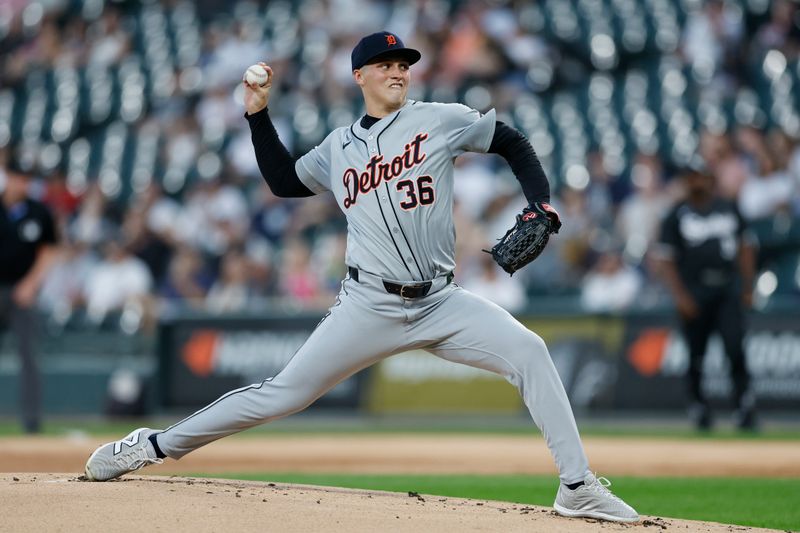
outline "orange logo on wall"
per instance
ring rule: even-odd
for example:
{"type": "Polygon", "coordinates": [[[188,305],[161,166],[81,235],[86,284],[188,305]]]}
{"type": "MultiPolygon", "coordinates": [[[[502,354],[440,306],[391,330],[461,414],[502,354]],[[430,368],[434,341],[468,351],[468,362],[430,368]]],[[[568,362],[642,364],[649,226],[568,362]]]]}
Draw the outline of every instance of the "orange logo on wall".
{"type": "Polygon", "coordinates": [[[394,35],[387,35],[386,38],[388,45],[396,45],[397,43],[396,39],[394,35]]]}
{"type": "Polygon", "coordinates": [[[206,377],[210,375],[213,369],[215,354],[219,336],[217,332],[205,330],[206,331],[199,331],[193,334],[183,348],[182,358],[184,362],[193,374],[202,377],[206,377]]]}
{"type": "Polygon", "coordinates": [[[631,345],[628,351],[628,359],[632,366],[642,375],[648,377],[654,376],[659,372],[667,344],[669,335],[669,329],[645,329],[631,345]]]}

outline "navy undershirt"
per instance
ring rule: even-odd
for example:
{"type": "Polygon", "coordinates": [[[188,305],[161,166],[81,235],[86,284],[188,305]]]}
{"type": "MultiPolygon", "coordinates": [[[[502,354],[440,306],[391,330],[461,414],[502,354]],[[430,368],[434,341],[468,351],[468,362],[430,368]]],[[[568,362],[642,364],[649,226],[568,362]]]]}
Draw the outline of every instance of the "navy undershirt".
{"type": "Polygon", "coordinates": [[[381,119],[368,115],[364,115],[361,120],[360,123],[361,127],[365,129],[368,129],[380,120],[381,119]]]}

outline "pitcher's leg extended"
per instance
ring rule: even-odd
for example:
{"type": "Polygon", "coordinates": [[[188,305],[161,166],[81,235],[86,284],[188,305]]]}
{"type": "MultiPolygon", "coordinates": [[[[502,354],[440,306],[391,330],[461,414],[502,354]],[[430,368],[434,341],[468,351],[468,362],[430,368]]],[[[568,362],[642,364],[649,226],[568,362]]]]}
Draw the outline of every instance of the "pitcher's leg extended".
{"type": "Polygon", "coordinates": [[[588,461],[584,452],[575,420],[566,393],[543,340],[520,323],[500,307],[461,288],[456,288],[425,325],[426,330],[438,332],[445,335],[441,341],[428,348],[431,353],[448,360],[491,371],[501,375],[517,388],[534,421],[542,432],[559,471],[561,480],[566,483],[581,482],[589,471],[588,461]]]}
{"type": "Polygon", "coordinates": [[[207,406],[161,432],[143,428],[136,430],[123,439],[100,447],[92,455],[86,465],[86,478],[100,481],[114,478],[152,463],[160,462],[163,457],[178,458],[212,441],[302,410],[341,381],[360,370],[395,352],[402,343],[402,328],[394,327],[392,317],[371,310],[360,293],[365,288],[353,286],[349,294],[344,288],[340,294],[340,304],[335,305],[281,372],[273,378],[229,392],[207,406]]]}
{"type": "Polygon", "coordinates": [[[545,344],[540,337],[526,328],[503,309],[460,288],[455,288],[425,325],[426,329],[440,330],[449,332],[442,340],[427,348],[434,354],[449,360],[492,371],[503,376],[518,389],[535,422],[542,432],[559,471],[561,481],[553,508],[560,514],[569,517],[586,517],[621,522],[634,522],[639,520],[637,512],[608,489],[610,482],[604,478],[597,478],[590,471],[570,405],[565,391],[545,344]]]}
{"type": "Polygon", "coordinates": [[[166,456],[177,459],[189,452],[219,438],[301,411],[341,381],[387,355],[387,342],[392,336],[389,330],[386,335],[364,335],[353,330],[366,328],[371,329],[366,316],[350,316],[349,306],[336,308],[315,330],[282,371],[273,378],[228,393],[206,407],[168,428],[157,436],[158,445],[166,456]]]}

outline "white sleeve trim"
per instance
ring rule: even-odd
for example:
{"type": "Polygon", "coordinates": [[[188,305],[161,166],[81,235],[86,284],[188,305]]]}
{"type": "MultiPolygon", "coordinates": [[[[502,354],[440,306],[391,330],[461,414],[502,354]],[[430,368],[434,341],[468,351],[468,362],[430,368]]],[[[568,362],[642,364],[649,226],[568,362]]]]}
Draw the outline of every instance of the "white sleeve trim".
{"type": "Polygon", "coordinates": [[[307,170],[304,164],[302,163],[303,159],[301,158],[296,161],[295,170],[298,177],[303,184],[310,190],[316,194],[320,194],[328,191],[328,189],[318,182],[307,170]]]}
{"type": "Polygon", "coordinates": [[[490,125],[486,126],[481,125],[480,127],[487,127],[487,136],[484,140],[483,145],[479,147],[482,153],[488,152],[492,142],[496,128],[496,110],[493,108],[479,119],[473,127],[477,127],[478,123],[484,123],[488,121],[490,125]]]}

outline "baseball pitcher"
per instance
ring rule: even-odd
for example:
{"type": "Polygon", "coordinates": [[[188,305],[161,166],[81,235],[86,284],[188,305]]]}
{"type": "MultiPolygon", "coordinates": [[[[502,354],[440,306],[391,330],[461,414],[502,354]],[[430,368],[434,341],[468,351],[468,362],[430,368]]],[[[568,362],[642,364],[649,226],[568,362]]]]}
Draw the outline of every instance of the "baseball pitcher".
{"type": "Polygon", "coordinates": [[[638,521],[637,512],[608,490],[609,481],[591,474],[567,396],[544,342],[503,309],[453,284],[455,231],[452,217],[454,158],[467,151],[497,153],[506,159],[519,181],[529,204],[518,217],[514,226],[490,253],[510,274],[535,258],[560,225],[559,216],[549,204],[549,184],[533,149],[523,134],[496,119],[494,110],[483,115],[463,105],[420,102],[406,98],[411,80],[410,67],[420,59],[420,52],[406,47],[397,35],[384,31],[365,36],[351,54],[353,78],[363,94],[367,114],[351,125],[334,130],[319,145],[298,159],[293,157],[280,141],[268,114],[273,71],[263,64],[269,75],[263,85],[244,82],[246,115],[260,169],[271,190],[280,197],[304,197],[331,192],[346,218],[348,226],[346,260],[348,271],[334,305],[281,372],[259,383],[231,391],[209,405],[163,431],[141,428],[118,441],[99,447],[86,462],[86,477],[98,481],[112,479],[167,457],[175,459],[220,438],[300,411],[345,378],[391,355],[413,349],[424,349],[437,357],[498,373],[517,388],[554,457],[561,480],[554,507],[562,515],[625,522],[638,521]]]}

